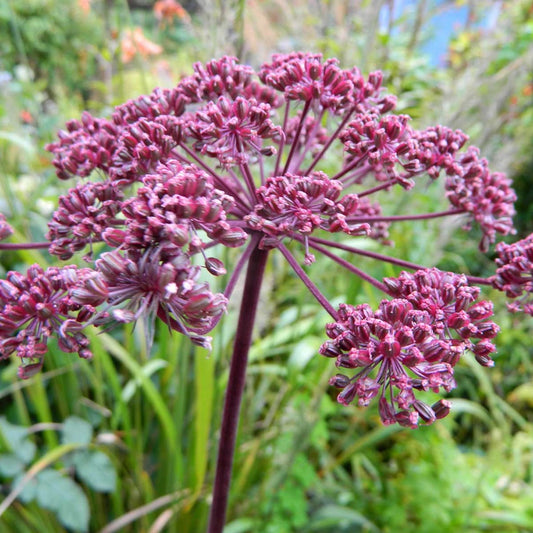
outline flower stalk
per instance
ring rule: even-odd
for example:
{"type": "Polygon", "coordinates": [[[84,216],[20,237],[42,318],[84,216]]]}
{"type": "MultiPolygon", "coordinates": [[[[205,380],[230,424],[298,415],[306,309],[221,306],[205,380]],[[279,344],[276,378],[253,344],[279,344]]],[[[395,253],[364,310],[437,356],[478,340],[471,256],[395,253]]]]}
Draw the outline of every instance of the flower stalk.
{"type": "Polygon", "coordinates": [[[241,404],[245,384],[248,355],[252,340],[253,329],[260,296],[261,287],[268,255],[268,251],[255,248],[251,254],[247,269],[237,328],[235,336],[221,424],[214,485],[207,533],[222,533],[225,523],[234,456],[241,404]]]}

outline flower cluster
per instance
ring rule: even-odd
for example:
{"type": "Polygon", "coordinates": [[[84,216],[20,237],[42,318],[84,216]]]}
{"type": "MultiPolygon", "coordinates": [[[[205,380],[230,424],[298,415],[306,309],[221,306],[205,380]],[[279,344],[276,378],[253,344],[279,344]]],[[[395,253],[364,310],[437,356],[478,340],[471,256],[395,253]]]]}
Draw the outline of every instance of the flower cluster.
{"type": "Polygon", "coordinates": [[[110,228],[104,232],[103,238],[111,246],[126,246],[136,256],[141,256],[143,250],[157,247],[162,260],[179,255],[183,247],[187,246],[190,254],[198,252],[206,245],[199,237],[199,232],[205,232],[210,239],[230,247],[239,247],[246,241],[247,235],[241,228],[232,228],[226,221],[227,214],[235,205],[232,197],[213,187],[208,174],[197,167],[173,162],[166,165],[158,165],[156,174],[148,174],[143,179],[143,187],[138,188],[136,196],[125,201],[122,206],[122,213],[125,218],[126,229],[110,228]]]}
{"type": "Polygon", "coordinates": [[[105,119],[94,118],[88,112],[84,112],[81,121],[71,120],[66,124],[67,130],[58,132],[59,141],[49,144],[46,148],[55,154],[53,163],[56,168],[56,172],[59,179],[68,179],[74,176],[86,177],[90,175],[93,170],[99,169],[105,172],[109,171],[111,159],[115,148],[118,131],[113,123],[105,119]]]}
{"type": "Polygon", "coordinates": [[[13,233],[13,228],[8,224],[4,215],[0,213],[0,240],[3,240],[9,236],[13,233]]]}
{"type": "Polygon", "coordinates": [[[441,388],[448,392],[455,387],[452,364],[445,359],[446,349],[454,349],[451,340],[440,340],[434,329],[434,322],[428,312],[417,309],[406,299],[383,300],[377,311],[373,312],[369,305],[363,304],[358,306],[340,305],[337,322],[328,324],[326,331],[331,340],[324,343],[320,349],[321,354],[330,357],[336,357],[336,365],[341,368],[362,369],[352,378],[338,373],[329,383],[342,390],[337,398],[340,403],[347,405],[357,397],[359,405],[366,406],[375,397],[379,395],[379,408],[381,417],[385,424],[398,423],[410,427],[416,427],[420,417],[426,422],[431,423],[438,417],[435,410],[415,397],[415,391],[420,390],[438,392],[441,388]]]}
{"type": "Polygon", "coordinates": [[[272,148],[265,148],[261,145],[262,139],[269,139],[282,134],[281,127],[274,125],[270,119],[271,107],[268,103],[259,103],[254,98],[246,99],[241,96],[232,101],[222,95],[216,102],[209,102],[203,111],[197,115],[197,120],[188,124],[188,136],[194,141],[194,148],[204,154],[218,158],[223,166],[230,166],[235,163],[240,164],[248,161],[250,153],[273,153],[272,148]]]}
{"type": "Polygon", "coordinates": [[[79,269],[74,266],[68,266],[61,268],[51,267],[44,271],[39,265],[32,265],[25,275],[14,271],[8,272],[5,280],[0,280],[0,358],[5,359],[14,352],[22,359],[24,365],[19,368],[19,376],[25,378],[40,370],[44,361],[43,357],[47,350],[48,339],[53,336],[57,338],[59,349],[69,353],[77,352],[80,357],[87,359],[93,357],[89,347],[89,341],[82,331],[84,323],[93,316],[95,309],[89,305],[82,305],[72,300],[71,291],[90,274],[90,269],[79,269]]]}
{"type": "MultiPolygon", "coordinates": [[[[209,346],[208,332],[218,323],[246,265],[248,269],[243,299],[256,305],[266,257],[279,251],[334,321],[326,327],[329,339],[319,352],[336,359],[338,367],[357,370],[353,377],[340,374],[331,381],[341,392],[338,400],[346,405],[356,398],[362,406],[377,396],[383,421],[412,427],[447,415],[450,405],[445,399],[430,406],[415,397],[417,391],[448,391],[454,386],[453,369],[466,349],[472,351],[480,364],[490,366],[498,327],[491,321],[492,303],[479,300],[480,291],[466,277],[417,265],[348,244],[347,239],[373,238],[387,244],[390,224],[441,217],[466,216],[483,230],[482,250],[486,250],[498,236],[512,233],[514,193],[506,176],[491,172],[475,147],[465,148],[467,135],[440,125],[416,131],[408,116],[393,114],[396,98],[386,93],[380,71],[365,77],[356,68],[342,69],[336,60],[309,53],[277,54],[257,71],[229,56],[194,66],[194,72],[171,89],[159,89],[118,106],[107,120],[84,113],[79,121],[70,121],[49,148],[59,178],[80,180],[60,201],[49,225],[50,252],[65,260],[89,246],[88,268],[63,267],[44,271],[32,266],[26,277],[12,272],[2,284],[2,356],[15,352],[23,359],[23,376],[41,366],[48,336],[57,335],[63,349],[89,355],[83,326],[142,320],[151,335],[157,318],[201,346],[209,346]],[[336,311],[309,276],[317,252],[328,257],[387,294],[378,309],[344,304],[336,311]],[[450,207],[440,212],[386,214],[374,194],[415,188],[425,174],[424,188],[441,180],[450,207]],[[360,270],[358,263],[336,254],[336,250],[378,259],[413,270],[381,281],[360,270]],[[238,258],[233,269],[227,268],[218,255],[223,248],[239,249],[223,256],[238,258]],[[222,293],[210,291],[210,275],[226,285],[222,293]],[[345,234],[341,243],[335,235],[345,234]]],[[[498,246],[498,274],[491,280],[475,280],[498,287],[514,298],[531,293],[531,241],[498,246]]],[[[513,306],[531,314],[531,304],[523,299],[513,306]]],[[[0,238],[7,236],[9,229],[4,219],[0,219],[0,238]]]]}
{"type": "Polygon", "coordinates": [[[183,79],[178,85],[178,91],[194,103],[204,102],[216,100],[221,96],[227,96],[232,99],[241,96],[245,98],[255,98],[258,102],[267,103],[275,108],[282,106],[282,101],[274,90],[259,83],[254,78],[254,70],[249,66],[239,64],[236,58],[226,56],[218,60],[213,60],[204,65],[197,62],[194,66],[194,74],[183,79]]]}
{"type": "MultiPolygon", "coordinates": [[[[359,113],[340,137],[344,144],[344,149],[349,155],[347,166],[352,167],[356,162],[360,167],[363,162],[372,169],[374,178],[379,181],[386,182],[393,181],[408,189],[415,185],[410,177],[420,170],[420,164],[416,156],[416,146],[411,137],[411,132],[407,124],[409,117],[405,115],[396,116],[392,115],[382,116],[378,113],[359,113]]],[[[368,174],[368,170],[358,174],[359,181],[368,174]]]]}
{"type": "Polygon", "coordinates": [[[386,97],[380,98],[380,90],[382,82],[382,74],[378,72],[371,73],[367,82],[356,68],[349,70],[343,70],[338,65],[338,61],[332,58],[324,61],[321,54],[295,52],[288,54],[274,54],[272,62],[264,64],[259,71],[259,77],[266,85],[273,88],[282,93],[287,100],[302,101],[308,103],[317,109],[327,110],[336,114],[341,113],[347,109],[364,108],[370,105],[380,105],[382,113],[394,107],[395,97],[386,97]]]}
{"type": "Polygon", "coordinates": [[[501,173],[493,173],[489,170],[487,160],[479,158],[479,152],[476,147],[472,147],[457,161],[463,170],[462,174],[453,174],[448,177],[445,184],[448,198],[451,204],[471,214],[473,218],[480,226],[484,234],[480,246],[480,250],[485,252],[489,249],[489,244],[494,242],[496,233],[507,235],[515,232],[512,219],[515,213],[514,204],[516,197],[515,193],[511,187],[511,180],[501,173]]]}
{"type": "MultiPolygon", "coordinates": [[[[331,382],[342,390],[338,398],[341,403],[348,404],[357,396],[360,405],[366,405],[376,395],[380,394],[379,407],[381,416],[385,423],[397,423],[415,428],[420,418],[429,424],[438,417],[435,410],[415,397],[415,391],[450,391],[454,386],[453,369],[467,348],[473,351],[479,363],[486,367],[494,364],[489,355],[496,350],[491,341],[499,331],[499,326],[488,320],[492,315],[492,303],[477,300],[479,289],[468,285],[466,277],[433,269],[417,271],[413,274],[404,272],[397,278],[386,278],[384,282],[394,299],[382,301],[376,313],[366,304],[355,307],[344,305],[339,309],[339,320],[327,326],[327,334],[332,339],[321,346],[320,354],[337,358],[337,367],[361,370],[352,378],[339,374],[331,382]],[[476,345],[472,339],[481,339],[476,345]]],[[[439,412],[443,413],[442,402],[437,404],[439,412]]]]}
{"type": "Polygon", "coordinates": [[[124,195],[110,180],[104,182],[92,182],[82,183],[69,190],[68,194],[59,198],[59,206],[48,225],[50,229],[46,237],[51,243],[49,251],[63,260],[69,260],[76,252],[85,248],[88,244],[102,241],[102,233],[110,227],[123,225],[123,220],[116,217],[120,212],[124,195]]]}
{"type": "MultiPolygon", "coordinates": [[[[383,280],[393,297],[406,299],[417,308],[428,312],[434,321],[434,328],[437,334],[441,336],[455,332],[457,338],[454,343],[461,353],[468,349],[474,353],[478,362],[484,366],[494,366],[489,354],[495,351],[495,347],[490,340],[496,336],[499,330],[498,326],[488,319],[493,315],[493,304],[489,301],[477,301],[480,294],[480,288],[469,285],[466,276],[438,270],[434,268],[417,271],[413,273],[404,272],[397,278],[387,278],[383,280]],[[474,344],[474,339],[483,339],[475,344],[474,344]]],[[[453,365],[459,359],[450,353],[442,356],[449,358],[453,357],[453,365]]]]}
{"type": "Polygon", "coordinates": [[[508,298],[518,299],[507,305],[512,312],[522,311],[529,315],[533,316],[533,304],[532,300],[533,288],[533,234],[524,239],[512,244],[499,243],[496,247],[498,255],[496,261],[497,267],[496,274],[492,279],[492,283],[494,287],[506,293],[508,298]]]}
{"type": "Polygon", "coordinates": [[[80,305],[96,307],[106,301],[113,309],[111,318],[125,323],[143,319],[146,325],[146,332],[150,345],[153,338],[155,317],[158,317],[170,327],[189,336],[194,343],[206,347],[210,347],[210,338],[201,335],[212,328],[211,322],[218,318],[225,308],[227,301],[223,295],[210,293],[207,283],[198,283],[199,268],[192,265],[188,257],[181,253],[162,264],[157,250],[145,252],[141,258],[133,260],[116,251],[104,253],[95,263],[95,271],[84,278],[72,292],[72,301],[80,305]]]}

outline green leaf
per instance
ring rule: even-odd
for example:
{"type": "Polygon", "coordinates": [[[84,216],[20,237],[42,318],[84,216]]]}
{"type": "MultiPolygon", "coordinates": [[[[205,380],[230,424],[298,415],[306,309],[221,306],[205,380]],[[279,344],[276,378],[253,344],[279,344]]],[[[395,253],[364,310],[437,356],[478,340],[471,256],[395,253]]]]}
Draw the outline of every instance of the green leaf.
{"type": "Polygon", "coordinates": [[[347,527],[354,528],[349,530],[357,531],[364,527],[364,531],[373,532],[379,532],[379,528],[360,513],[352,509],[337,505],[327,505],[319,509],[314,515],[309,531],[324,531],[324,529],[332,527],[342,527],[345,531],[347,527]]]}
{"type": "Polygon", "coordinates": [[[467,413],[472,415],[478,418],[487,424],[488,428],[492,426],[493,422],[488,412],[480,405],[470,400],[463,399],[459,398],[454,398],[452,402],[452,408],[451,412],[453,416],[460,413],[467,413]]]}
{"type": "MultiPolygon", "coordinates": [[[[27,481],[22,490],[18,495],[17,498],[25,504],[29,503],[35,499],[37,490],[38,482],[36,478],[33,478],[27,481]]],[[[13,480],[13,489],[15,490],[17,486],[21,483],[26,473],[22,472],[13,480]]]]}
{"type": "MultiPolygon", "coordinates": [[[[168,362],[164,360],[160,359],[152,359],[142,367],[141,371],[147,378],[161,369],[168,366],[168,362]]],[[[138,388],[142,386],[142,381],[138,378],[132,378],[126,385],[123,389],[122,397],[125,402],[129,402],[135,393],[138,388]]]]}
{"type": "Polygon", "coordinates": [[[59,505],[59,501],[58,495],[64,488],[64,481],[66,478],[58,471],[54,469],[48,468],[38,474],[36,478],[38,482],[37,491],[37,500],[40,506],[53,511],[56,511],[59,505]]]}
{"type": "Polygon", "coordinates": [[[36,452],[36,447],[34,443],[26,438],[28,435],[27,427],[14,425],[8,422],[5,417],[0,417],[0,430],[11,451],[22,461],[26,464],[32,460],[36,452]]]}
{"type": "Polygon", "coordinates": [[[508,398],[509,402],[514,404],[519,403],[526,403],[531,407],[533,404],[533,383],[527,382],[523,383],[517,387],[510,393],[508,398]]]}
{"type": "Polygon", "coordinates": [[[37,449],[35,443],[29,440],[25,440],[20,442],[17,448],[13,450],[16,455],[26,464],[30,463],[34,457],[37,449]]]}
{"type": "Polygon", "coordinates": [[[254,531],[255,523],[252,519],[248,518],[240,518],[224,526],[224,533],[248,533],[254,531]]]}
{"type": "Polygon", "coordinates": [[[27,428],[26,427],[14,425],[7,421],[7,420],[3,415],[0,419],[0,430],[2,433],[5,440],[12,450],[15,451],[18,446],[19,446],[20,442],[26,438],[28,434],[27,428]]]}
{"type": "Polygon", "coordinates": [[[288,366],[292,369],[298,371],[302,371],[312,358],[318,354],[318,346],[320,346],[320,342],[314,342],[315,339],[307,337],[295,345],[287,362],[288,366]]]}
{"type": "Polygon", "coordinates": [[[208,355],[205,351],[198,350],[195,359],[195,387],[196,409],[194,421],[194,436],[195,440],[194,455],[194,471],[195,479],[194,486],[195,490],[199,491],[203,485],[209,457],[208,451],[209,435],[212,416],[214,392],[215,388],[214,383],[214,372],[215,366],[214,359],[208,355]]]}
{"type": "Polygon", "coordinates": [[[74,462],[77,474],[81,480],[94,490],[98,492],[114,492],[116,485],[116,472],[113,464],[106,454],[100,451],[88,450],[79,451],[74,454],[74,462]]]}
{"type": "Polygon", "coordinates": [[[56,513],[58,520],[66,527],[78,531],[88,531],[89,515],[89,505],[86,497],[82,489],[71,479],[61,474],[56,470],[50,469],[46,469],[37,476],[38,483],[37,488],[37,501],[42,507],[50,510],[56,513]]]}
{"type": "Polygon", "coordinates": [[[25,464],[21,459],[14,454],[2,454],[0,457],[0,472],[3,476],[8,477],[13,477],[20,473],[24,470],[25,464]]]}
{"type": "Polygon", "coordinates": [[[90,423],[76,416],[72,416],[67,418],[64,422],[61,434],[61,440],[62,444],[88,444],[92,441],[93,429],[90,423]]]}
{"type": "Polygon", "coordinates": [[[99,336],[104,347],[132,373],[133,377],[137,378],[141,384],[143,391],[159,419],[164,429],[166,439],[170,449],[176,448],[176,437],[174,429],[174,422],[167,405],[159,390],[149,378],[143,374],[142,368],[131,354],[113,338],[105,333],[99,336]]]}
{"type": "Polygon", "coordinates": [[[59,508],[57,514],[59,520],[63,525],[76,531],[80,531],[84,532],[88,530],[89,519],[90,515],[89,504],[87,498],[81,488],[72,481],[72,487],[67,494],[64,494],[59,508]]]}

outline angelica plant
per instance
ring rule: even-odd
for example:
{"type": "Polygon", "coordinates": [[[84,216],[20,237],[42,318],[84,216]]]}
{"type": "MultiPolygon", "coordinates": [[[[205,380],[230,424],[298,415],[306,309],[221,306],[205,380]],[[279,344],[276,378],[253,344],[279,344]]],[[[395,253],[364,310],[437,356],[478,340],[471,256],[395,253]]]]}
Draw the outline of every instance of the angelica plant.
{"type": "MultiPolygon", "coordinates": [[[[531,314],[532,238],[513,245],[497,244],[497,273],[486,279],[411,263],[391,254],[389,228],[392,223],[459,216],[467,229],[474,224],[481,229],[480,253],[487,252],[499,236],[512,234],[515,196],[509,178],[492,170],[463,132],[439,125],[418,131],[411,126],[409,116],[394,114],[395,97],[384,92],[380,71],[364,77],[357,68],[342,69],[336,60],[309,53],[277,54],[257,72],[229,56],[194,66],[194,74],[181,80],[174,89],[159,89],[117,107],[109,118],[95,118],[85,111],[80,120],[72,120],[49,147],[59,179],[75,183],[60,199],[49,225],[46,243],[25,244],[3,243],[0,248],[45,247],[62,262],[81,254],[87,266],[29,267],[27,273],[11,272],[0,283],[0,358],[19,357],[22,379],[42,369],[49,338],[56,337],[62,350],[89,360],[92,354],[85,330],[89,327],[109,328],[114,323],[143,322],[151,344],[157,319],[205,349],[211,346],[210,332],[219,323],[242,275],[244,280],[220,432],[220,440],[208,532],[221,532],[224,527],[239,415],[254,324],[266,264],[271,254],[281,254],[317,302],[331,317],[324,342],[316,351],[334,360],[339,372],[330,378],[342,405],[377,402],[382,422],[414,428],[447,416],[452,404],[442,397],[430,406],[420,398],[420,391],[447,392],[455,387],[454,368],[466,351],[471,351],[480,365],[491,367],[498,327],[492,320],[493,304],[480,298],[480,286],[492,286],[517,299],[510,309],[531,314]],[[335,307],[312,279],[316,254],[327,257],[384,294],[377,309],[347,302],[335,307]],[[376,199],[377,194],[397,194],[440,181],[450,206],[445,211],[386,215],[376,199]],[[406,269],[398,276],[380,280],[356,265],[362,255],[406,269]],[[373,239],[384,245],[384,254],[357,245],[362,239],[373,239]],[[213,292],[205,275],[225,279],[223,292],[213,292]],[[230,266],[221,260],[224,247],[235,249],[230,266]]],[[[9,238],[9,224],[0,218],[0,237],[9,238]]]]}

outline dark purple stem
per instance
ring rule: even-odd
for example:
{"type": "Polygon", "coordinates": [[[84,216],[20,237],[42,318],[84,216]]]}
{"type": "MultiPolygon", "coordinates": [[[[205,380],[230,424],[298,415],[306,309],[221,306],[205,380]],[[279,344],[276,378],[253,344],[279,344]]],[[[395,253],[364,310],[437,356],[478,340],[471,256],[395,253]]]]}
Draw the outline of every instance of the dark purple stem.
{"type": "Polygon", "coordinates": [[[240,409],[245,382],[248,355],[251,344],[252,334],[268,252],[255,247],[249,260],[237,328],[236,332],[222,419],[212,502],[207,533],[222,533],[225,522],[238,425],[240,409]]]}
{"type": "Polygon", "coordinates": [[[291,148],[284,167],[282,174],[285,174],[289,170],[292,159],[294,155],[303,126],[311,104],[311,100],[305,102],[303,110],[300,119],[291,148]]]}
{"type": "Polygon", "coordinates": [[[275,165],[275,169],[273,175],[274,176],[278,176],[279,168],[281,163],[281,159],[285,144],[286,140],[284,131],[285,132],[287,127],[289,116],[290,107],[290,103],[288,100],[286,103],[283,124],[282,129],[282,133],[280,141],[278,148],[278,152],[275,165]]]}
{"type": "Polygon", "coordinates": [[[317,244],[311,240],[309,240],[309,244],[312,248],[329,257],[339,264],[383,292],[389,294],[388,290],[385,284],[382,283],[353,265],[347,261],[337,256],[325,248],[317,244]]]}
{"type": "MultiPolygon", "coordinates": [[[[254,203],[257,202],[256,189],[250,169],[247,163],[243,162],[240,166],[241,173],[247,186],[250,196],[253,199],[254,203]]],[[[239,139],[237,139],[237,148],[240,154],[244,153],[244,149],[239,139]]]]}
{"type": "Polygon", "coordinates": [[[281,252],[287,260],[290,265],[303,282],[308,289],[327,312],[331,315],[334,320],[338,320],[338,315],[327,299],[310,279],[291,253],[282,243],[278,247],[281,252]]]}
{"type": "Polygon", "coordinates": [[[385,255],[379,253],[361,249],[340,243],[319,238],[313,237],[309,237],[309,244],[319,244],[339,249],[363,256],[390,263],[398,266],[416,270],[427,268],[426,267],[410,262],[385,255]]]}
{"type": "Polygon", "coordinates": [[[345,220],[350,223],[373,222],[388,222],[405,221],[424,220],[460,214],[464,214],[466,211],[461,208],[444,211],[431,213],[409,215],[381,216],[383,215],[370,216],[350,217],[345,220]]]}
{"type": "Polygon", "coordinates": [[[492,286],[492,283],[490,278],[484,278],[476,276],[466,275],[467,279],[470,284],[475,284],[479,285],[492,286]]]}
{"type": "Polygon", "coordinates": [[[0,243],[0,250],[21,250],[40,249],[49,248],[51,242],[41,242],[39,243],[0,243]]]}
{"type": "Polygon", "coordinates": [[[353,161],[340,171],[331,178],[333,180],[339,180],[344,176],[363,162],[367,157],[367,155],[365,155],[361,157],[360,158],[353,161]]]}
{"type": "Polygon", "coordinates": [[[352,110],[348,112],[336,130],[331,136],[320,152],[316,155],[310,166],[308,168],[302,175],[307,175],[313,170],[316,165],[321,159],[342,130],[354,112],[352,108],[352,110]]]}
{"type": "Polygon", "coordinates": [[[229,300],[232,294],[238,279],[243,268],[246,263],[251,255],[253,251],[257,246],[260,239],[260,234],[256,233],[253,233],[250,242],[238,261],[236,266],[234,268],[227,285],[224,291],[224,296],[229,300]]]}
{"type": "MultiPolygon", "coordinates": [[[[309,242],[312,247],[316,244],[321,244],[353,253],[359,255],[371,258],[413,270],[422,270],[428,268],[428,267],[389,256],[374,252],[353,247],[332,241],[314,237],[310,237],[309,242]]],[[[466,276],[470,284],[474,284],[490,286],[492,285],[490,279],[467,275],[466,276]]]]}
{"type": "Polygon", "coordinates": [[[364,192],[358,193],[359,198],[372,194],[381,190],[387,189],[398,182],[395,178],[385,182],[379,185],[372,188],[368,189],[364,192]]]}
{"type": "Polygon", "coordinates": [[[321,109],[323,110],[315,117],[315,123],[312,130],[309,134],[306,142],[299,154],[297,161],[293,163],[293,167],[294,171],[299,173],[300,167],[311,147],[318,131],[321,125],[323,117],[325,113],[325,109],[321,109]]]}

